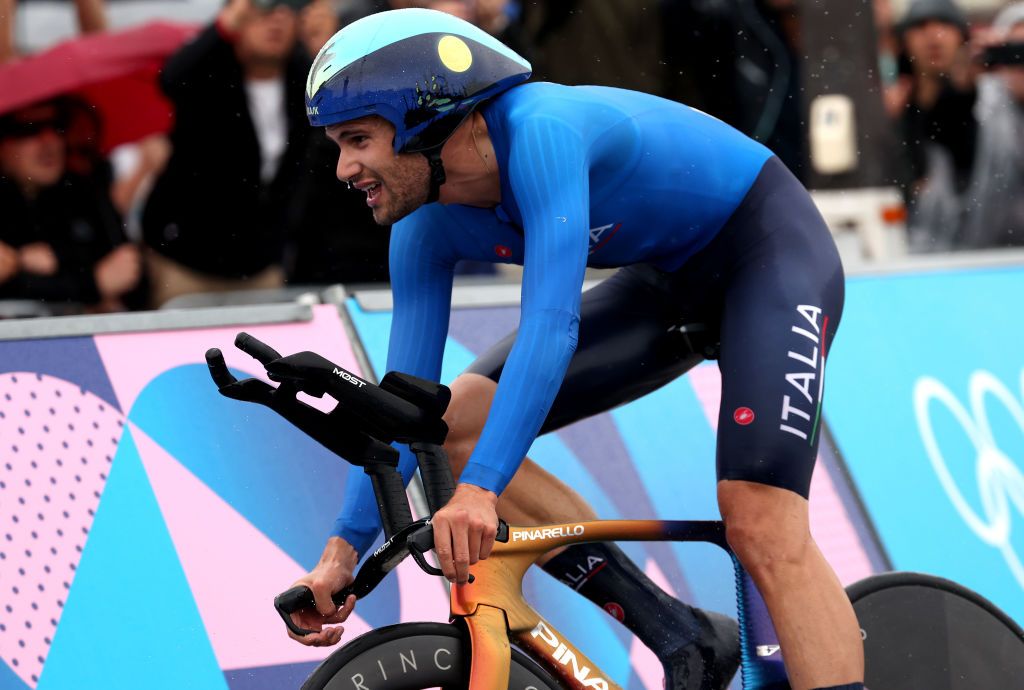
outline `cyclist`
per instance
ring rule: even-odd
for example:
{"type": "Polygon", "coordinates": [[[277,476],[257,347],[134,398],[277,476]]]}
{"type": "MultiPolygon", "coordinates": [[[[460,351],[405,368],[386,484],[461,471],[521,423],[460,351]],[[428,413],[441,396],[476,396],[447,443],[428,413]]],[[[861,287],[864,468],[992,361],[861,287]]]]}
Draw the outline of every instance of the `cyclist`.
{"type": "MultiPolygon", "coordinates": [[[[594,517],[580,496],[524,457],[536,435],[641,396],[685,372],[695,363],[677,326],[698,320],[718,326],[723,389],[718,438],[718,500],[730,545],[761,589],[778,632],[793,688],[862,688],[863,653],[853,607],[809,534],[807,497],[817,446],[825,358],[841,316],[844,274],[828,230],[803,187],[769,151],[716,119],[675,102],[625,90],[528,82],[530,65],[500,42],[472,26],[443,13],[410,9],[372,15],[341,30],[321,50],[307,80],[307,115],[340,147],[337,176],[364,191],[377,223],[393,223],[390,255],[394,309],[387,368],[438,380],[449,315],[453,267],[462,258],[524,265],[520,329],[485,354],[453,382],[447,448],[459,481],[452,500],[433,517],[437,556],[448,579],[464,584],[470,565],[490,554],[498,514],[514,523],[579,521],[594,517]],[[586,266],[622,267],[615,275],[580,296],[586,266]]],[[[369,482],[351,481],[340,517],[319,565],[300,582],[312,588],[321,615],[304,617],[307,627],[343,621],[352,611],[352,598],[336,611],[328,596],[348,582],[355,563],[380,530],[369,482]]],[[[668,630],[656,630],[671,637],[683,662],[666,682],[725,686],[723,624],[678,603],[668,630]]],[[[557,574],[591,554],[608,560],[616,576],[585,593],[597,601],[615,588],[628,620],[639,617],[657,628],[659,613],[642,608],[659,597],[642,575],[613,547],[577,545],[550,559],[544,568],[557,574]]],[[[341,629],[328,628],[302,641],[322,645],[337,643],[341,629]]],[[[411,476],[415,461],[407,454],[400,469],[411,476]]]]}

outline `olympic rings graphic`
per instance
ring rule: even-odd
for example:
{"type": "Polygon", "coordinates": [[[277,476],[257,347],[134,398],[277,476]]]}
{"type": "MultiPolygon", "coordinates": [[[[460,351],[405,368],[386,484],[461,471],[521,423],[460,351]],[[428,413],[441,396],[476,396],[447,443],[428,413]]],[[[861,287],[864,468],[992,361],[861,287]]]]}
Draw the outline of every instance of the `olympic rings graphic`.
{"type": "MultiPolygon", "coordinates": [[[[987,414],[986,395],[1001,403],[1024,434],[1024,403],[1016,397],[990,372],[979,370],[972,373],[969,380],[970,412],[939,380],[924,376],[915,383],[914,404],[919,431],[931,464],[944,490],[958,513],[972,531],[985,543],[999,550],[1018,583],[1024,589],[1024,564],[1011,543],[1011,502],[1020,517],[1024,517],[1024,474],[1019,466],[997,446],[987,414]],[[979,515],[970,505],[954,479],[936,441],[930,414],[931,401],[942,404],[955,418],[973,445],[975,452],[975,473],[983,515],[979,515]]],[[[1021,392],[1024,399],[1024,370],[1021,374],[1021,392]]]]}

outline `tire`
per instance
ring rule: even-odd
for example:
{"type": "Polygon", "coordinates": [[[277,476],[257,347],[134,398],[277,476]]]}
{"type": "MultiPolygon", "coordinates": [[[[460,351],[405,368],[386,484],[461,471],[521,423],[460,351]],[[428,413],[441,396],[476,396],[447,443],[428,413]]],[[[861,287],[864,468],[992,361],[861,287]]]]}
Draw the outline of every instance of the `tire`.
{"type": "MultiPolygon", "coordinates": [[[[469,672],[469,649],[468,632],[455,625],[423,622],[398,624],[373,630],[357,638],[332,654],[319,665],[302,686],[302,690],[419,690],[425,688],[467,688],[469,672]]],[[[550,674],[517,648],[513,647],[509,690],[564,690],[550,674]]]]}
{"type": "Polygon", "coordinates": [[[952,581],[923,574],[899,572],[873,576],[849,586],[847,591],[860,623],[864,645],[866,668],[865,687],[886,690],[997,690],[1021,687],[1024,676],[1024,631],[1000,609],[978,594],[952,581]]]}

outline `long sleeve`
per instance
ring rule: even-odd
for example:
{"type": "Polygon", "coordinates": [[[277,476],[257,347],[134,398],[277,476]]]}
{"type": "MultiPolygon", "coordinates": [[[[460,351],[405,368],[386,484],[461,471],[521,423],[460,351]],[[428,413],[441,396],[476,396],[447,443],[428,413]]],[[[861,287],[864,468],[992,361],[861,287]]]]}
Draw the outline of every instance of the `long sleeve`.
{"type": "MultiPolygon", "coordinates": [[[[443,208],[435,204],[423,208],[393,226],[389,258],[394,306],[386,371],[399,371],[435,381],[439,379],[449,320],[454,267],[456,258],[449,243],[440,230],[449,220],[443,208]]],[[[347,484],[342,510],[335,523],[333,534],[344,538],[361,554],[366,552],[382,528],[371,483],[362,471],[354,471],[347,484]]],[[[407,484],[416,468],[415,456],[403,445],[399,468],[407,484]]]]}
{"type": "Polygon", "coordinates": [[[525,245],[520,331],[505,365],[484,431],[459,481],[500,493],[514,475],[541,426],[560,387],[577,342],[580,296],[588,252],[589,194],[587,160],[577,132],[557,118],[534,117],[520,123],[511,142],[508,176],[523,218],[525,245]]]}

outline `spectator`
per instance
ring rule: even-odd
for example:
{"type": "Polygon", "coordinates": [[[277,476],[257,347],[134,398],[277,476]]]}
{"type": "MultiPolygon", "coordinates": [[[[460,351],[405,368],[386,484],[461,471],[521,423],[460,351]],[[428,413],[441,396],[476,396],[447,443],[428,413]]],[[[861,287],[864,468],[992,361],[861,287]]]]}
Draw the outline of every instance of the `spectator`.
{"type": "Polygon", "coordinates": [[[899,111],[907,168],[906,181],[910,204],[910,229],[912,246],[916,251],[951,249],[959,222],[959,195],[965,190],[973,161],[977,126],[973,111],[976,94],[967,46],[968,27],[965,15],[952,0],[913,0],[899,26],[902,77],[897,88],[904,94],[894,97],[893,109],[899,111]]]}
{"type": "Polygon", "coordinates": [[[296,9],[289,4],[257,4],[250,0],[230,0],[212,24],[167,61],[160,82],[175,107],[176,123],[170,135],[172,152],[148,199],[142,217],[147,263],[152,277],[154,306],[185,293],[282,286],[284,279],[283,259],[289,199],[296,193],[309,134],[302,96],[309,59],[298,40],[296,9]]]}
{"type": "MultiPolygon", "coordinates": [[[[377,226],[366,203],[365,193],[345,187],[336,177],[338,147],[318,130],[310,135],[302,165],[302,173],[306,181],[292,198],[288,222],[290,232],[288,261],[288,282],[293,284],[360,283],[388,282],[388,260],[389,228],[377,226]]],[[[340,21],[327,0],[315,0],[300,13],[299,37],[309,54],[316,55],[321,47],[340,27],[340,21]]]]}
{"type": "Polygon", "coordinates": [[[72,110],[66,101],[58,100],[29,106],[0,117],[0,207],[4,212],[0,229],[0,297],[86,304],[99,311],[124,309],[124,301],[140,282],[140,263],[137,249],[125,240],[119,216],[110,201],[108,190],[91,177],[69,171],[65,133],[72,110]]]}
{"type": "MultiPolygon", "coordinates": [[[[107,22],[105,6],[105,0],[73,0],[75,8],[78,26],[81,34],[88,34],[103,31],[107,28],[107,22]]],[[[13,59],[19,56],[14,33],[14,19],[16,0],[0,0],[0,64],[13,59]]]]}
{"type": "Polygon", "coordinates": [[[979,78],[978,101],[975,110],[979,124],[978,146],[970,185],[965,202],[965,218],[961,245],[970,248],[1024,245],[1024,60],[1024,2],[1016,2],[1004,8],[996,18],[984,43],[989,46],[1017,47],[1005,58],[989,57],[991,71],[979,78]]]}
{"type": "Polygon", "coordinates": [[[890,0],[873,0],[873,15],[878,44],[880,81],[883,91],[884,106],[889,117],[895,120],[899,119],[907,103],[910,81],[909,77],[900,74],[899,60],[900,48],[893,21],[893,12],[890,0]]]}
{"type": "MultiPolygon", "coordinates": [[[[586,3],[581,0],[561,0],[557,2],[523,4],[525,30],[532,44],[536,46],[536,57],[523,54],[532,63],[534,78],[568,84],[594,84],[635,89],[660,95],[664,94],[667,67],[663,61],[663,44],[661,12],[656,3],[639,3],[632,0],[619,0],[586,3]]],[[[518,53],[519,46],[509,44],[518,53]]]]}

